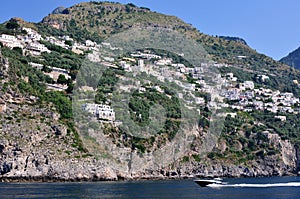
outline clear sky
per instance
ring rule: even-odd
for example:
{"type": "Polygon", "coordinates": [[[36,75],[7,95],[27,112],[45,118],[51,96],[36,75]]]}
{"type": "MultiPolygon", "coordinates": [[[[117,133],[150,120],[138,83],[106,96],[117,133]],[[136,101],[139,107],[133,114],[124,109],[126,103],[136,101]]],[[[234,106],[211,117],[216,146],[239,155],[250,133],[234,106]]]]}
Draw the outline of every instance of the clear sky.
{"type": "MultiPolygon", "coordinates": [[[[259,52],[272,57],[277,60],[286,55],[300,46],[300,26],[298,25],[300,18],[300,0],[112,0],[122,3],[133,3],[139,6],[147,7],[154,11],[177,16],[186,22],[191,24],[204,33],[211,35],[238,36],[245,39],[248,44],[259,52]]],[[[0,10],[0,21],[1,23],[13,17],[21,17],[27,21],[38,22],[58,6],[68,7],[86,0],[2,0],[0,10]]]]}

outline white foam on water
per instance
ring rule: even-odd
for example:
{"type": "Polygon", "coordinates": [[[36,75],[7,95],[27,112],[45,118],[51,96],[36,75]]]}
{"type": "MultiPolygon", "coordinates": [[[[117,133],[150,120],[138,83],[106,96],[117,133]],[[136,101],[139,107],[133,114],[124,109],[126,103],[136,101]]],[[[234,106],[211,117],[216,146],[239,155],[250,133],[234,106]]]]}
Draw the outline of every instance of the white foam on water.
{"type": "Polygon", "coordinates": [[[207,185],[207,186],[215,188],[228,187],[244,187],[255,188],[259,188],[276,187],[300,187],[300,182],[290,182],[286,183],[280,183],[264,184],[248,184],[244,183],[240,184],[227,184],[223,185],[219,184],[213,184],[207,185]]]}

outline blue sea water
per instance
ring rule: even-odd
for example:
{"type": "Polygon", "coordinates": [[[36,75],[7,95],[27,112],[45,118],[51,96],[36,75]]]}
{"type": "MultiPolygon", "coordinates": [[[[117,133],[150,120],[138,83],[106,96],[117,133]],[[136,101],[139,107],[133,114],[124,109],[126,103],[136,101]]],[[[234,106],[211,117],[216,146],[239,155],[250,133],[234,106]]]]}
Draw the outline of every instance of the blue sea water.
{"type": "Polygon", "coordinates": [[[0,199],[13,198],[98,198],[152,198],[178,198],[225,199],[229,198],[232,199],[238,198],[245,199],[300,199],[300,177],[273,177],[271,178],[250,178],[228,179],[223,179],[230,184],[225,186],[215,187],[201,187],[192,181],[194,180],[176,180],[154,181],[132,181],[128,182],[124,181],[118,182],[96,182],[74,183],[0,183],[0,199]]]}

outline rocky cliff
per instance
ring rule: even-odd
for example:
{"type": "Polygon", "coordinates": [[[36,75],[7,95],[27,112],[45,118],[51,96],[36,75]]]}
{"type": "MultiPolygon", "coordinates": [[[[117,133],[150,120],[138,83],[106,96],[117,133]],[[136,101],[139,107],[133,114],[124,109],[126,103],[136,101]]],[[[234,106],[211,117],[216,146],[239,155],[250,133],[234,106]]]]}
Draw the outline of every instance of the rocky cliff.
{"type": "Polygon", "coordinates": [[[296,161],[297,159],[296,164],[296,170],[298,175],[300,175],[300,150],[297,146],[296,149],[296,161]]]}
{"type": "MultiPolygon", "coordinates": [[[[186,161],[181,159],[170,165],[156,169],[147,168],[145,162],[140,162],[140,167],[135,168],[130,168],[130,164],[115,164],[115,166],[92,156],[82,154],[75,148],[67,144],[68,134],[65,127],[54,122],[51,126],[47,126],[40,123],[32,124],[30,118],[23,120],[17,125],[10,124],[16,122],[18,115],[14,115],[15,119],[11,119],[9,123],[2,120],[3,124],[1,131],[0,148],[0,177],[2,181],[80,181],[103,180],[144,179],[186,178],[193,176],[203,177],[208,176],[235,177],[281,176],[296,174],[297,168],[299,171],[299,151],[289,141],[281,139],[278,135],[272,134],[268,134],[270,144],[274,145],[280,154],[268,156],[263,156],[247,163],[234,164],[229,160],[213,160],[208,158],[204,158],[196,161],[190,157],[190,161],[186,161]],[[30,131],[26,132],[22,131],[22,126],[30,126],[30,131]]],[[[134,165],[138,165],[140,155],[136,152],[132,152],[131,156],[136,156],[134,165]]],[[[43,114],[48,113],[44,120],[49,121],[52,114],[52,111],[43,110],[43,114]]],[[[9,105],[6,112],[8,116],[13,107],[9,105]]],[[[27,110],[24,106],[20,111],[25,115],[27,110]]],[[[41,118],[41,113],[37,112],[33,116],[41,118]]]]}

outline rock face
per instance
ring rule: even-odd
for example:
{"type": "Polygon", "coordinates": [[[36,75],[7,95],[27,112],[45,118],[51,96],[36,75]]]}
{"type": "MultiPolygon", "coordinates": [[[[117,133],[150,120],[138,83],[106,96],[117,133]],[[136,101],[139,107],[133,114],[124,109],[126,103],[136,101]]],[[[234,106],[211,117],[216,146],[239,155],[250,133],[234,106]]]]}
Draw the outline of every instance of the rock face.
{"type": "Polygon", "coordinates": [[[297,159],[296,164],[296,170],[298,175],[300,175],[300,148],[296,147],[296,155],[297,159]]]}
{"type": "MultiPolygon", "coordinates": [[[[25,181],[38,180],[43,180],[47,181],[51,180],[60,181],[75,181],[98,180],[118,180],[117,173],[112,169],[107,167],[103,164],[91,157],[72,157],[59,150],[64,148],[67,149],[66,145],[60,145],[56,143],[57,150],[50,146],[44,145],[36,146],[32,147],[32,145],[25,145],[15,140],[15,141],[4,139],[0,139],[0,180],[18,181],[27,180],[25,181]]],[[[35,136],[30,139],[34,146],[38,141],[40,144],[45,138],[39,136],[35,136]]],[[[53,133],[55,142],[59,142],[61,138],[53,133]]]]}
{"type": "Polygon", "coordinates": [[[3,58],[2,55],[1,50],[1,46],[0,49],[0,77],[4,78],[7,77],[9,68],[9,66],[7,58],[3,58]]]}
{"type": "MultiPolygon", "coordinates": [[[[0,141],[0,180],[5,181],[82,181],[109,180],[136,179],[152,179],[157,178],[161,179],[168,178],[183,178],[193,176],[203,177],[208,176],[237,177],[278,176],[295,174],[297,169],[299,170],[299,149],[295,149],[289,141],[282,140],[277,134],[268,134],[269,140],[281,153],[278,155],[265,156],[249,162],[247,166],[243,164],[239,165],[218,160],[212,160],[205,158],[199,162],[193,161],[184,162],[182,161],[177,161],[173,164],[163,168],[155,169],[147,169],[132,171],[128,165],[123,168],[97,160],[94,156],[85,156],[64,142],[68,139],[68,135],[64,133],[66,128],[60,124],[54,124],[48,127],[40,126],[43,130],[38,132],[34,130],[26,134],[17,128],[12,130],[9,124],[5,124],[2,128],[2,135],[0,141]],[[8,139],[13,134],[15,135],[8,139]]],[[[36,128],[32,125],[32,129],[36,128]]]]}
{"type": "Polygon", "coordinates": [[[275,134],[268,134],[268,138],[269,138],[271,144],[281,151],[281,155],[283,163],[286,165],[287,165],[292,168],[296,168],[297,160],[296,150],[294,146],[287,140],[282,140],[279,135],[275,134]]]}
{"type": "Polygon", "coordinates": [[[63,14],[63,11],[67,8],[63,7],[59,7],[55,9],[54,9],[51,14],[63,14]]]}
{"type": "MultiPolygon", "coordinates": [[[[189,161],[183,161],[179,159],[170,165],[162,165],[156,168],[153,164],[162,159],[156,159],[150,154],[140,154],[128,148],[116,148],[111,142],[112,147],[108,150],[119,159],[114,163],[115,160],[108,158],[101,158],[79,150],[78,145],[74,140],[72,133],[68,132],[67,127],[53,118],[54,113],[51,107],[42,109],[36,106],[9,104],[5,113],[0,113],[0,181],[41,180],[47,181],[51,180],[60,181],[114,180],[127,179],[180,178],[191,176],[206,176],[239,177],[274,176],[279,176],[296,174],[299,170],[300,166],[299,148],[295,148],[289,141],[281,139],[277,134],[267,133],[268,140],[268,144],[274,146],[279,153],[272,155],[266,155],[247,162],[247,164],[236,164],[227,160],[214,160],[207,158],[200,159],[197,161],[190,156],[189,161]],[[127,160],[131,157],[131,161],[127,160]]],[[[107,142],[109,141],[104,134],[101,136],[95,132],[88,132],[91,134],[96,133],[98,142],[103,141],[107,142]]],[[[227,147],[224,142],[218,144],[224,151],[227,147]]],[[[237,149],[241,148],[238,144],[237,149]]]]}

